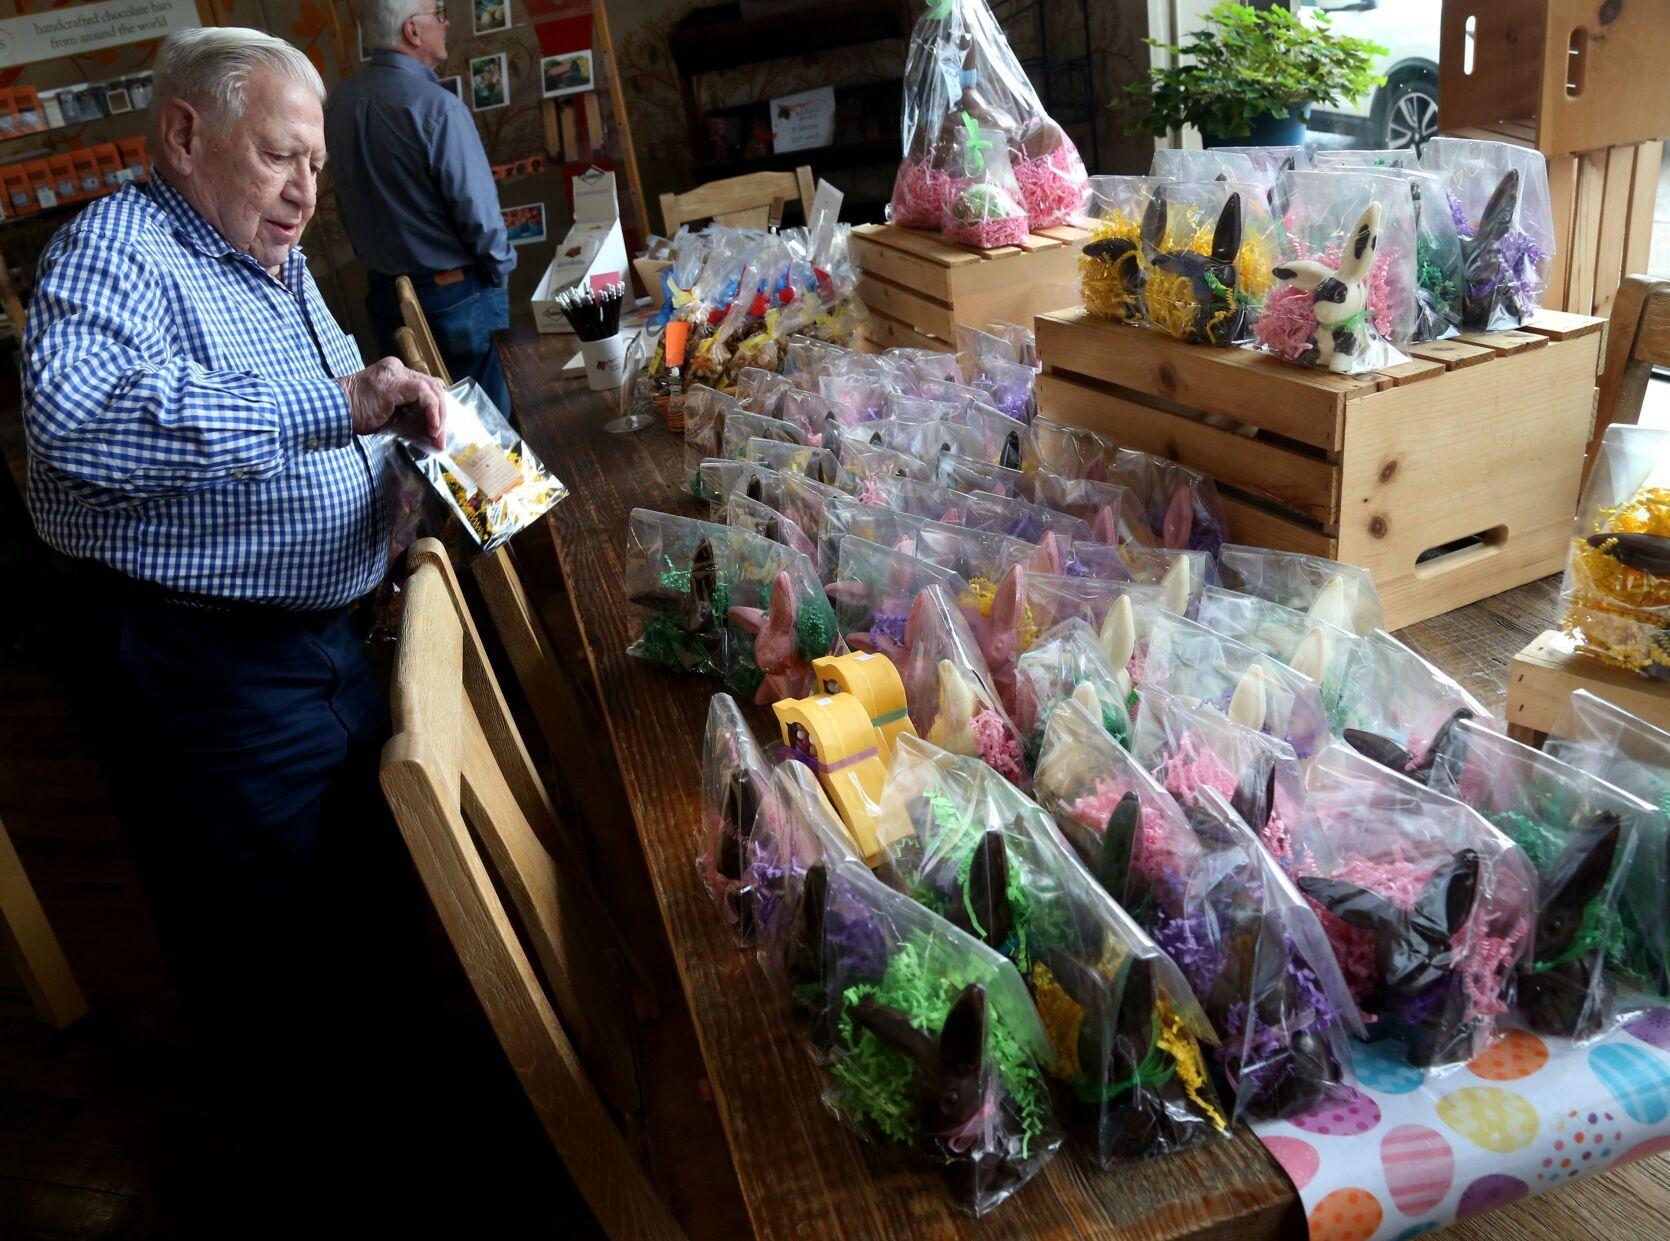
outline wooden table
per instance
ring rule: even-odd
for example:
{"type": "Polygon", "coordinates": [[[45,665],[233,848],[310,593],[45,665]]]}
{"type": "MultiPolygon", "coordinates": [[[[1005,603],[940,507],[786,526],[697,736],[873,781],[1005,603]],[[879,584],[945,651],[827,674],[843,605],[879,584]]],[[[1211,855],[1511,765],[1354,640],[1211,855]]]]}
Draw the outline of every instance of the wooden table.
{"type": "MultiPolygon", "coordinates": [[[[701,886],[692,860],[698,851],[700,746],[712,681],[675,675],[626,654],[634,614],[626,599],[625,532],[633,507],[700,516],[698,504],[684,492],[683,442],[660,425],[622,437],[601,430],[612,410],[576,382],[559,379],[566,337],[540,337],[519,323],[500,346],[514,402],[528,442],[574,491],[552,518],[557,551],[654,891],[749,1217],[761,1237],[1074,1237],[1116,1234],[1123,1237],[1234,1236],[1239,1241],[1305,1231],[1297,1194],[1261,1144],[1245,1129],[1207,1149],[1102,1174],[1069,1143],[1036,1179],[979,1224],[955,1212],[936,1174],[899,1163],[853,1137],[820,1103],[823,1084],[790,1023],[788,1003],[766,982],[751,953],[739,951],[701,886]]],[[[1502,708],[1508,660],[1553,615],[1554,584],[1544,581],[1415,626],[1402,635],[1497,710],[1502,708]]]]}

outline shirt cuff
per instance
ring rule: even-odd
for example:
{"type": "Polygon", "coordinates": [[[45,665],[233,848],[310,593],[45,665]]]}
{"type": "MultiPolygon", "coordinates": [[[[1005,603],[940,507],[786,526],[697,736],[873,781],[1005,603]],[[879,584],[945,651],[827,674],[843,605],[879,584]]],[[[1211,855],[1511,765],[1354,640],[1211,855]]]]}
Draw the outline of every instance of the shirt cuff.
{"type": "Polygon", "coordinates": [[[290,381],[275,387],[275,399],[281,413],[284,445],[291,452],[310,452],[344,448],[352,441],[353,431],[351,411],[346,395],[338,379],[321,378],[290,381]]]}

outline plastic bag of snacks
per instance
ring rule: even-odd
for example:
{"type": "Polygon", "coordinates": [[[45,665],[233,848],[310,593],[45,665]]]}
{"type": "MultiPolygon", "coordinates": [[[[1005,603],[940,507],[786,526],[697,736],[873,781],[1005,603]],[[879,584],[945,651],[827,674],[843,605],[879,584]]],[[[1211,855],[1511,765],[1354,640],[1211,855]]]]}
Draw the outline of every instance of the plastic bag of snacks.
{"type": "Polygon", "coordinates": [[[1414,340],[1418,316],[1415,209],[1406,184],[1399,179],[1360,170],[1297,172],[1285,178],[1287,201],[1286,243],[1272,274],[1283,283],[1268,296],[1253,332],[1259,346],[1284,360],[1350,375],[1408,362],[1404,349],[1414,340]]]}
{"type": "Polygon", "coordinates": [[[719,456],[742,459],[749,441],[761,439],[793,446],[804,446],[805,433],[793,423],[735,408],[725,412],[719,456]]]}
{"type": "Polygon", "coordinates": [[[1068,576],[1100,579],[1115,582],[1132,580],[1131,569],[1119,545],[1090,540],[1078,540],[1069,546],[1065,560],[1064,574],[1068,576]]]}
{"type": "Polygon", "coordinates": [[[910,393],[892,392],[885,395],[879,421],[934,421],[947,419],[957,411],[957,405],[950,402],[938,401],[910,393]]]}
{"type": "Polygon", "coordinates": [[[1224,543],[1218,550],[1219,570],[1225,586],[1306,613],[1332,625],[1362,636],[1384,627],[1384,615],[1370,572],[1362,567],[1299,553],[1224,543]]]}
{"type": "Polygon", "coordinates": [[[1469,1060],[1495,1040],[1497,1018],[1511,1007],[1515,967],[1524,955],[1531,928],[1536,879],[1524,855],[1500,832],[1466,806],[1396,774],[1337,744],[1321,753],[1308,771],[1305,804],[1295,831],[1290,862],[1298,888],[1314,905],[1347,983],[1364,1016],[1370,1039],[1399,1039],[1407,1063],[1420,1068],[1469,1060]]]}
{"type": "Polygon", "coordinates": [[[729,688],[761,704],[808,694],[815,685],[810,660],[845,650],[836,629],[834,613],[807,558],[763,537],[715,524],[639,509],[630,514],[628,557],[629,599],[646,612],[629,652],[666,667],[722,677],[729,688]]]}
{"type": "Polygon", "coordinates": [[[961,368],[955,356],[942,350],[913,347],[895,347],[887,350],[887,356],[907,365],[914,375],[918,384],[937,382],[957,384],[962,380],[961,368]]]}
{"type": "Polygon", "coordinates": [[[816,553],[815,545],[800,527],[769,504],[747,494],[744,489],[730,492],[726,500],[725,524],[733,528],[755,534],[781,544],[813,560],[816,553]]]}
{"type": "Polygon", "coordinates": [[[786,394],[795,390],[793,382],[784,375],[757,367],[744,367],[737,372],[734,396],[742,407],[751,411],[773,417],[783,416],[778,412],[779,404],[786,394]]]}
{"type": "Polygon", "coordinates": [[[1461,327],[1473,331],[1512,329],[1531,319],[1539,308],[1553,265],[1556,246],[1545,156],[1536,150],[1498,142],[1442,137],[1429,140],[1421,154],[1421,167],[1448,177],[1448,203],[1461,244],[1463,275],[1461,327]]]}
{"type": "Polygon", "coordinates": [[[1273,191],[1285,173],[1315,166],[1317,159],[1302,145],[1278,145],[1269,147],[1249,146],[1230,146],[1212,148],[1220,155],[1245,157],[1252,166],[1254,180],[1269,192],[1273,191]]]}
{"type": "Polygon", "coordinates": [[[942,586],[955,598],[967,593],[967,585],[954,573],[902,551],[850,535],[841,539],[838,567],[828,592],[834,601],[838,628],[852,650],[880,652],[898,664],[904,660],[907,625],[917,598],[931,586],[942,586]]]}
{"type": "Polygon", "coordinates": [[[984,462],[955,453],[941,454],[936,464],[935,477],[938,482],[961,492],[970,493],[980,491],[1030,501],[1033,493],[1031,478],[1022,471],[984,462]]]}
{"type": "Polygon", "coordinates": [[[990,125],[984,125],[966,110],[960,113],[963,128],[949,139],[952,151],[950,167],[952,182],[942,213],[941,230],[948,241],[984,249],[1024,244],[1030,232],[1028,218],[1009,160],[1009,155],[1002,131],[990,125]]]}
{"type": "Polygon", "coordinates": [[[1143,284],[1145,275],[1140,256],[1140,228],[1155,182],[1149,177],[1100,175],[1091,178],[1088,217],[1090,237],[1082,246],[1078,263],[1081,300],[1086,311],[1094,317],[1115,322],[1140,322],[1143,315],[1143,284]]]}
{"type": "Polygon", "coordinates": [[[785,346],[782,375],[811,390],[817,390],[817,378],[838,358],[849,355],[851,351],[839,345],[803,334],[797,334],[789,339],[785,346]]]}
{"type": "Polygon", "coordinates": [[[698,871],[709,894],[742,946],[753,943],[758,924],[749,864],[756,823],[763,814],[768,820],[764,830],[770,831],[771,770],[734,698],[720,692],[711,697],[704,736],[701,790],[703,845],[697,860],[698,871]]]}
{"type": "Polygon", "coordinates": [[[1263,191],[1247,182],[1157,183],[1144,214],[1140,236],[1141,263],[1144,273],[1144,322],[1180,340],[1221,345],[1236,344],[1250,337],[1250,327],[1273,284],[1271,269],[1276,260],[1279,231],[1271,217],[1263,191]]]}
{"type": "Polygon", "coordinates": [[[1224,1098],[1234,1098],[1232,1122],[1295,1115],[1334,1101],[1352,1100],[1353,1073],[1347,1036],[1363,1033],[1362,1021],[1315,913],[1250,829],[1216,790],[1204,787],[1181,804],[1189,835],[1175,838],[1171,820],[1158,824],[1169,836],[1153,841],[1144,835],[1128,869],[1128,907],[1139,911],[1143,927],[1182,970],[1221,1040],[1213,1055],[1224,1098]]]}
{"type": "Polygon", "coordinates": [[[1635,955],[1625,971],[1648,982],[1648,988],[1661,997],[1670,997],[1670,888],[1659,878],[1670,873],[1670,734],[1581,689],[1573,694],[1543,749],[1545,753],[1628,792],[1659,809],[1651,822],[1637,825],[1635,855],[1625,885],[1620,919],[1635,955]]]}
{"type": "Polygon", "coordinates": [[[1024,985],[1011,962],[907,897],[887,887],[859,862],[847,861],[829,870],[823,920],[822,964],[831,1041],[827,1105],[865,1139],[893,1144],[942,1169],[954,1203],[976,1218],[989,1212],[1036,1175],[1062,1143],[1043,1070],[1054,1054],[1024,985]]]}
{"type": "Polygon", "coordinates": [[[908,453],[873,444],[856,436],[843,436],[838,451],[840,465],[836,485],[842,490],[870,504],[880,503],[873,485],[876,479],[891,476],[902,476],[923,480],[932,479],[935,465],[908,453]]]}
{"type": "Polygon", "coordinates": [[[704,384],[692,384],[684,394],[684,434],[686,472],[691,492],[699,498],[706,498],[700,490],[699,465],[703,460],[733,458],[738,454],[725,452],[725,436],[729,415],[744,412],[736,398],[704,384]]]}
{"type": "Polygon", "coordinates": [[[1091,538],[1091,532],[1087,524],[1079,518],[1022,500],[987,492],[961,494],[958,518],[960,523],[974,529],[996,532],[1034,544],[1051,535],[1063,545],[1091,538]]]}
{"type": "Polygon", "coordinates": [[[1130,692],[1128,676],[1122,681],[1100,641],[1098,632],[1082,619],[1071,619],[1045,632],[1016,660],[1014,719],[1023,736],[1028,766],[1035,769],[1050,716],[1064,702],[1072,698],[1099,719],[1110,736],[1122,746],[1130,742],[1131,726],[1127,703],[1130,692]]]}
{"type": "Polygon", "coordinates": [[[1272,658],[1179,615],[1163,612],[1153,617],[1147,630],[1142,684],[1203,701],[1249,727],[1260,729],[1289,743],[1301,757],[1309,757],[1333,739],[1317,683],[1272,658]]]}
{"type": "Polygon", "coordinates": [[[900,886],[910,897],[1010,959],[1028,985],[1054,1049],[1048,1072],[1059,1084],[1064,1110],[1102,1168],[1196,1147],[1228,1130],[1196,1040],[1215,1037],[1177,968],[1106,893],[1062,840],[1047,814],[977,760],[950,754],[914,737],[902,738],[883,794],[881,823],[900,886]]]}
{"type": "Polygon", "coordinates": [[[838,436],[842,422],[839,407],[817,393],[793,388],[781,394],[775,405],[775,416],[800,428],[809,444],[826,447],[838,436]]]}
{"type": "Polygon", "coordinates": [[[768,485],[774,492],[781,489],[780,479],[771,476],[777,473],[760,462],[752,461],[709,458],[699,463],[692,490],[708,502],[709,520],[719,523],[724,522],[725,507],[729,497],[734,491],[752,489],[764,496],[768,485]]]}
{"type": "Polygon", "coordinates": [[[1578,768],[1467,721],[1447,735],[1429,783],[1465,801],[1518,846],[1534,869],[1524,907],[1535,910],[1535,923],[1518,972],[1519,1009],[1537,1032],[1582,1039],[1601,1033],[1611,1023],[1619,988],[1639,993],[1657,988],[1656,968],[1665,930],[1661,923],[1638,921],[1643,906],[1627,899],[1628,890],[1663,886],[1664,872],[1636,875],[1635,852],[1643,835],[1652,842],[1663,829],[1658,808],[1578,768]]]}
{"type": "Polygon", "coordinates": [[[709,249],[688,301],[676,307],[672,319],[692,324],[686,346],[686,381],[717,386],[725,383],[730,354],[727,338],[717,335],[728,319],[730,310],[738,298],[754,255],[764,240],[764,234],[740,230],[726,231],[709,249]]]}
{"type": "Polygon", "coordinates": [[[1036,370],[1041,369],[1041,364],[1037,354],[1035,334],[1031,326],[1000,321],[986,323],[985,329],[989,334],[1000,337],[1010,343],[1015,353],[1015,360],[1036,370]]]}
{"type": "Polygon", "coordinates": [[[840,530],[826,536],[830,506],[851,500],[850,496],[835,487],[801,475],[788,474],[780,478],[780,495],[769,501],[811,539],[818,552],[813,561],[821,580],[828,581],[833,577],[839,548],[840,530]]]}
{"type": "Polygon", "coordinates": [[[1116,670],[1130,664],[1138,643],[1135,630],[1143,609],[1160,610],[1163,598],[1159,587],[1114,580],[1028,572],[1025,579],[1023,597],[1025,626],[1020,633],[1022,650],[1028,649],[1037,637],[1069,620],[1081,620],[1095,630],[1106,654],[1116,670]],[[1114,633],[1128,623],[1129,633],[1114,633]]]}
{"type": "Polygon", "coordinates": [[[1311,157],[1312,163],[1317,170],[1355,169],[1381,169],[1404,170],[1419,167],[1418,153],[1412,148],[1318,150],[1311,157]]]}
{"type": "MultiPolygon", "coordinates": [[[[989,331],[976,326],[958,323],[952,328],[957,358],[966,383],[970,374],[970,361],[993,358],[1031,366],[1030,362],[1023,362],[1022,350],[1018,342],[1010,335],[995,331],[989,331]]],[[[1014,325],[988,325],[993,327],[1004,326],[1014,330],[1014,325]]]]}
{"type": "Polygon", "coordinates": [[[544,465],[474,381],[466,379],[445,390],[445,444],[438,452],[432,445],[401,438],[400,442],[409,459],[466,533],[470,555],[491,553],[523,529],[537,521],[568,495],[568,488],[544,465]]]}
{"type": "Polygon", "coordinates": [[[805,474],[832,485],[839,476],[838,458],[829,450],[762,437],[752,436],[744,441],[741,450],[742,459],[759,462],[775,472],[805,474]]]}
{"type": "Polygon", "coordinates": [[[1655,680],[1670,679],[1670,524],[1670,432],[1615,423],[1608,427],[1578,508],[1571,551],[1562,588],[1562,626],[1583,652],[1655,680]]]}
{"type": "Polygon", "coordinates": [[[1353,645],[1333,717],[1338,734],[1349,746],[1398,772],[1425,783],[1446,735],[1462,720],[1473,719],[1494,723],[1482,704],[1449,676],[1386,633],[1379,630],[1353,645]]]}
{"type": "Polygon", "coordinates": [[[1208,628],[1275,659],[1317,683],[1325,712],[1333,717],[1356,636],[1316,618],[1257,597],[1210,586],[1203,591],[1194,619],[1208,628]]]}
{"type": "Polygon", "coordinates": [[[991,354],[964,359],[966,385],[983,392],[985,404],[1013,420],[1023,423],[1031,423],[1037,414],[1036,371],[1030,366],[991,354]]]}
{"type": "Polygon", "coordinates": [[[1141,503],[1151,535],[1150,541],[1166,548],[1200,550],[1215,557],[1226,536],[1227,520],[1213,480],[1209,476],[1169,459],[1126,448],[1119,448],[1107,472],[1107,480],[1129,487],[1141,503]]]}
{"type": "Polygon", "coordinates": [[[1226,151],[1222,148],[1198,149],[1161,147],[1156,149],[1151,160],[1149,175],[1154,181],[1177,182],[1210,182],[1219,180],[1244,184],[1260,184],[1260,174],[1250,158],[1245,154],[1226,151]]]}
{"type": "Polygon", "coordinates": [[[919,593],[908,618],[905,632],[906,656],[900,669],[916,733],[944,749],[982,759],[999,774],[1019,785],[1026,783],[1022,739],[1002,706],[977,641],[955,599],[940,585],[919,593]]]}

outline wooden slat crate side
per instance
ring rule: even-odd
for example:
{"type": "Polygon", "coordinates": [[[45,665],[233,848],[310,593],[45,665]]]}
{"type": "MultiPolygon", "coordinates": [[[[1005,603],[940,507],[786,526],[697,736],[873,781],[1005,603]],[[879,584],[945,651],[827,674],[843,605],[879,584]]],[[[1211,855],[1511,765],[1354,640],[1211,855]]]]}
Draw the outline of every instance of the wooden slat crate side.
{"type": "Polygon", "coordinates": [[[920,255],[854,236],[852,248],[862,275],[874,276],[911,289],[930,299],[948,303],[950,298],[950,268],[920,255]]]}
{"type": "Polygon", "coordinates": [[[1623,257],[1629,221],[1630,201],[1637,147],[1633,145],[1612,146],[1606,150],[1606,167],[1599,233],[1596,239],[1596,286],[1591,312],[1601,317],[1609,314],[1623,274],[1623,257]]]}
{"type": "Polygon", "coordinates": [[[1208,410],[1326,450],[1337,450],[1342,440],[1347,394],[1374,392],[1378,381],[1365,383],[1289,365],[1249,350],[1215,348],[1185,343],[1144,328],[1100,322],[1077,310],[1040,315],[1035,326],[1040,356],[1048,366],[1199,409],[1208,410]]]}
{"type": "Polygon", "coordinates": [[[1606,152],[1602,151],[1585,151],[1576,156],[1577,182],[1571,231],[1568,236],[1556,236],[1556,246],[1566,243],[1571,250],[1571,264],[1568,275],[1565,309],[1583,314],[1593,313],[1597,283],[1597,243],[1604,205],[1606,152]]]}
{"type": "Polygon", "coordinates": [[[853,230],[854,237],[930,260],[941,266],[956,266],[981,262],[981,256],[976,252],[950,244],[937,234],[919,230],[907,229],[888,224],[857,225],[853,230]]]}
{"type": "Polygon", "coordinates": [[[1523,326],[1523,330],[1543,335],[1554,341],[1566,340],[1605,331],[1608,321],[1604,318],[1575,314],[1546,307],[1539,310],[1536,316],[1523,326]]]}
{"type": "Polygon", "coordinates": [[[1183,415],[1145,405],[1083,378],[1052,371],[1040,378],[1040,411],[1052,419],[1093,430],[1127,447],[1173,459],[1220,480],[1273,499],[1328,527],[1338,521],[1338,467],[1325,459],[1223,430],[1183,415]]]}
{"type": "Polygon", "coordinates": [[[1616,668],[1576,651],[1571,640],[1557,630],[1548,630],[1520,651],[1512,662],[1509,675],[1506,723],[1540,733],[1550,732],[1576,689],[1585,689],[1657,727],[1670,729],[1670,686],[1643,678],[1628,670],[1616,668]]]}
{"type": "Polygon", "coordinates": [[[1330,558],[1337,558],[1338,541],[1331,536],[1276,514],[1255,504],[1246,502],[1232,494],[1219,491],[1228,524],[1229,541],[1243,545],[1258,546],[1330,558]]]}
{"type": "Polygon", "coordinates": [[[1447,134],[1466,127],[1494,128],[1506,118],[1530,117],[1536,115],[1543,61],[1544,0],[1496,0],[1491,5],[1474,8],[1454,3],[1443,5],[1440,21],[1439,80],[1440,128],[1447,134]],[[1469,18],[1474,19],[1470,46],[1466,26],[1469,18]]]}
{"type": "Polygon", "coordinates": [[[1554,572],[1563,565],[1589,431],[1600,337],[1595,333],[1456,370],[1437,383],[1382,392],[1353,403],[1348,414],[1341,463],[1340,558],[1372,569],[1392,627],[1408,624],[1554,572]],[[1486,545],[1417,565],[1421,552],[1483,532],[1493,532],[1486,545]]]}
{"type": "Polygon", "coordinates": [[[1487,362],[1498,356],[1496,351],[1477,345],[1469,344],[1456,337],[1442,340],[1426,342],[1412,346],[1409,351],[1413,357],[1442,363],[1447,369],[1451,370],[1487,362]]]}
{"type": "Polygon", "coordinates": [[[921,331],[946,339],[952,338],[953,311],[947,306],[885,279],[871,272],[864,272],[857,287],[859,296],[869,308],[876,309],[921,331]]]}
{"type": "Polygon", "coordinates": [[[1569,306],[1569,287],[1572,258],[1571,229],[1574,216],[1577,179],[1577,158],[1572,155],[1558,155],[1547,159],[1547,165],[1555,243],[1552,267],[1544,294],[1544,304],[1552,308],[1587,314],[1590,308],[1569,306]]]}
{"type": "Polygon", "coordinates": [[[1080,304],[1076,286],[1079,254],[1077,247],[1057,245],[1049,249],[1031,252],[1016,251],[1013,255],[983,263],[958,267],[947,272],[948,301],[954,306],[960,306],[968,299],[983,295],[1000,294],[1017,303],[1023,299],[1028,285],[1050,285],[1053,291],[1039,304],[1037,313],[1064,309],[1080,304]]]}
{"type": "Polygon", "coordinates": [[[1629,207],[1623,261],[1623,274],[1646,273],[1650,257],[1654,217],[1664,144],[1658,140],[1638,145],[1629,207]]]}
{"type": "Polygon", "coordinates": [[[864,325],[865,334],[870,341],[881,349],[900,347],[924,348],[949,352],[954,350],[954,344],[919,331],[910,325],[882,313],[871,307],[864,325]]]}

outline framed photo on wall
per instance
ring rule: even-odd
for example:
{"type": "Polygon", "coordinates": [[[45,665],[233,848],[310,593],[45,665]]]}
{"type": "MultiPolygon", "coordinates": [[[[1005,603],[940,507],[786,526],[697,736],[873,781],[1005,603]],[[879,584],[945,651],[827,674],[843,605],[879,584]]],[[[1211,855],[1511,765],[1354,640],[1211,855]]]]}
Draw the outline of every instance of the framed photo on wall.
{"type": "Polygon", "coordinates": [[[541,203],[501,208],[501,215],[506,228],[509,240],[513,246],[543,242],[546,238],[545,204],[541,203]]]}
{"type": "Polygon", "coordinates": [[[541,75],[543,98],[560,97],[592,90],[595,86],[592,50],[588,49],[560,55],[543,57],[541,61],[541,75]]]}
{"type": "Polygon", "coordinates": [[[510,7],[509,0],[472,0],[472,10],[473,32],[476,36],[507,30],[510,25],[510,7]]]}
{"type": "Polygon", "coordinates": [[[508,102],[508,85],[507,54],[502,53],[474,58],[469,63],[472,107],[478,112],[506,106],[508,102]]]}

